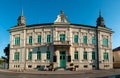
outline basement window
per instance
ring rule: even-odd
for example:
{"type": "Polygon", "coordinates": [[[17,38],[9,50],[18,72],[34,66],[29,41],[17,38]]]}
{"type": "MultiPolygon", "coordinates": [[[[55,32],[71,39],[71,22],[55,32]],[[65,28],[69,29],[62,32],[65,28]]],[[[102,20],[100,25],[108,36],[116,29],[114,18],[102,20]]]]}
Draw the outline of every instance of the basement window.
{"type": "Polygon", "coordinates": [[[32,68],[32,65],[28,65],[28,68],[32,68]]]}
{"type": "Polygon", "coordinates": [[[84,65],[84,68],[88,68],[88,65],[84,65]]]}

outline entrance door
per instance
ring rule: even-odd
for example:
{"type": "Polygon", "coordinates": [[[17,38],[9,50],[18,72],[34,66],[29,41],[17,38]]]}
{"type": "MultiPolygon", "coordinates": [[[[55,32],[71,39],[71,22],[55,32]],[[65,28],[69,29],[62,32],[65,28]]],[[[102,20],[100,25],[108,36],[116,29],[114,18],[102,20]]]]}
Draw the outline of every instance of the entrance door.
{"type": "Polygon", "coordinates": [[[66,66],[66,52],[64,51],[60,51],[60,67],[65,68],[66,66]]]}

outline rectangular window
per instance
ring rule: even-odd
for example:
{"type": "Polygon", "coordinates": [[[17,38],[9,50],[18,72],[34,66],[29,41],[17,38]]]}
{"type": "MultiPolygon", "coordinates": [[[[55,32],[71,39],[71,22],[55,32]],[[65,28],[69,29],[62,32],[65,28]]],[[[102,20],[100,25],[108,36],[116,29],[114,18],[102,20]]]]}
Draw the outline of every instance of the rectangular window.
{"type": "Polygon", "coordinates": [[[87,44],[87,36],[83,36],[83,43],[86,44],[87,44]]]}
{"type": "Polygon", "coordinates": [[[47,42],[51,42],[51,35],[47,35],[47,42]]]}
{"type": "Polygon", "coordinates": [[[32,65],[28,65],[28,68],[32,68],[32,65]]]}
{"type": "Polygon", "coordinates": [[[32,44],[32,36],[29,36],[29,44],[32,44]]]}
{"type": "Polygon", "coordinates": [[[14,43],[15,41],[15,45],[20,45],[20,37],[16,37],[14,43]]]}
{"type": "Polygon", "coordinates": [[[87,52],[84,52],[83,55],[83,59],[85,60],[89,59],[87,57],[87,52]]]}
{"type": "Polygon", "coordinates": [[[41,52],[39,50],[37,53],[37,60],[41,60],[41,52]]]}
{"type": "Polygon", "coordinates": [[[96,44],[96,39],[94,35],[92,38],[92,44],[96,44]]]}
{"type": "Polygon", "coordinates": [[[104,46],[108,46],[108,39],[107,38],[103,38],[103,44],[104,46]]]}
{"type": "Polygon", "coordinates": [[[84,68],[88,68],[88,65],[84,65],[84,68]]]}
{"type": "Polygon", "coordinates": [[[38,35],[37,42],[40,43],[41,43],[41,35],[38,35]]]}
{"type": "Polygon", "coordinates": [[[65,41],[65,34],[60,34],[60,41],[65,41]]]}
{"type": "Polygon", "coordinates": [[[74,43],[78,43],[78,35],[74,35],[74,43]]]}
{"type": "Polygon", "coordinates": [[[28,52],[28,60],[32,60],[32,52],[28,52]]]}
{"type": "Polygon", "coordinates": [[[104,60],[109,60],[108,52],[104,52],[104,57],[103,55],[104,60]]]}
{"type": "Polygon", "coordinates": [[[19,52],[15,52],[14,55],[14,60],[19,60],[19,52]]]}
{"type": "Polygon", "coordinates": [[[68,55],[68,60],[67,58],[68,62],[71,62],[71,57],[72,56],[68,55]]]}
{"type": "Polygon", "coordinates": [[[77,60],[78,60],[78,51],[75,51],[74,54],[74,59],[77,60]]]}
{"type": "Polygon", "coordinates": [[[50,60],[50,51],[47,51],[46,59],[49,60],[50,60]]]}
{"type": "Polygon", "coordinates": [[[92,60],[95,60],[95,52],[92,52],[92,60]]]}

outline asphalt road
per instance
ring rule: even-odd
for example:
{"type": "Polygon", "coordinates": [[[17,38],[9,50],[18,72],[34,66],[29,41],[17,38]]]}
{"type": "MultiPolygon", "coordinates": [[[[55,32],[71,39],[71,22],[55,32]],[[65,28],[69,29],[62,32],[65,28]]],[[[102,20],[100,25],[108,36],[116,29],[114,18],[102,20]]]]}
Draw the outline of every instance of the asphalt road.
{"type": "Polygon", "coordinates": [[[59,75],[55,74],[51,74],[53,75],[47,74],[41,74],[43,75],[39,74],[30,74],[22,73],[18,73],[4,72],[0,72],[0,78],[89,78],[89,77],[84,76],[80,75],[66,74],[57,74],[59,75]],[[82,76],[83,77],[81,77],[81,76],[82,76]]]}
{"type": "Polygon", "coordinates": [[[6,70],[2,70],[1,68],[0,73],[0,78],[120,78],[120,76],[114,77],[105,77],[107,76],[120,75],[120,69],[118,69],[112,70],[114,69],[108,70],[99,70],[85,71],[72,71],[74,72],[68,71],[52,71],[54,72],[46,71],[38,71],[34,72],[36,71],[33,71],[29,72],[31,71],[27,72],[28,71],[20,72],[6,70]]]}

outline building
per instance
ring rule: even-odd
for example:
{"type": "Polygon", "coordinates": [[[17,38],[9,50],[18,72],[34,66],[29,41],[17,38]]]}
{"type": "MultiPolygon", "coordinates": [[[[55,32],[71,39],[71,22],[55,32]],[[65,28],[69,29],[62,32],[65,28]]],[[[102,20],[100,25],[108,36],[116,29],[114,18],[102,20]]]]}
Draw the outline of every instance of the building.
{"type": "Polygon", "coordinates": [[[112,69],[113,67],[113,61],[112,56],[113,58],[112,49],[112,30],[106,27],[104,23],[104,19],[101,15],[101,13],[99,13],[99,17],[98,17],[96,22],[96,26],[92,26],[79,24],[74,24],[69,22],[63,11],[61,11],[61,12],[57,17],[57,19],[53,22],[55,23],[36,24],[32,25],[26,25],[26,21],[25,17],[22,12],[21,16],[18,17],[18,22],[16,26],[11,28],[10,27],[9,33],[10,31],[10,54],[9,69],[14,70],[30,70],[38,68],[42,68],[46,69],[49,65],[49,64],[53,63],[55,69],[56,68],[69,68],[71,63],[75,66],[77,70],[83,70],[102,69],[112,69]]]}
{"type": "Polygon", "coordinates": [[[113,67],[116,68],[120,68],[120,46],[114,49],[113,50],[113,67]]]}

